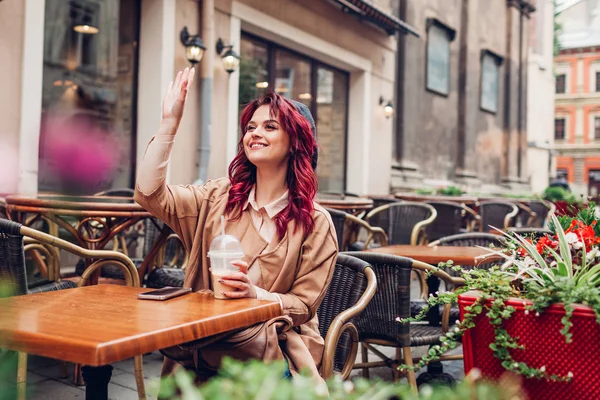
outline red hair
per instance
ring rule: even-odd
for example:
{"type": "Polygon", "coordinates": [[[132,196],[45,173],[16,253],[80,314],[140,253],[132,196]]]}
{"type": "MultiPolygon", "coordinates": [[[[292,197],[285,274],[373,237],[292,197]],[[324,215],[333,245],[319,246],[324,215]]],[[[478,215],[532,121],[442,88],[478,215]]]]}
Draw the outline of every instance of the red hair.
{"type": "Polygon", "coordinates": [[[301,225],[306,236],[315,228],[312,213],[314,209],[313,202],[317,192],[318,182],[314,171],[311,165],[311,161],[314,153],[317,149],[317,145],[310,122],[300,114],[292,102],[273,92],[251,102],[242,110],[240,121],[240,129],[243,135],[238,144],[238,153],[229,166],[229,178],[231,183],[225,212],[230,215],[236,210],[232,217],[233,221],[241,218],[242,208],[247,200],[252,187],[256,182],[256,166],[249,161],[244,151],[243,138],[246,133],[246,128],[254,113],[258,108],[264,105],[269,105],[270,115],[278,120],[283,131],[289,136],[290,146],[290,152],[287,168],[286,182],[289,192],[288,197],[289,201],[288,206],[274,217],[279,239],[283,238],[290,220],[296,222],[296,228],[301,225]]]}

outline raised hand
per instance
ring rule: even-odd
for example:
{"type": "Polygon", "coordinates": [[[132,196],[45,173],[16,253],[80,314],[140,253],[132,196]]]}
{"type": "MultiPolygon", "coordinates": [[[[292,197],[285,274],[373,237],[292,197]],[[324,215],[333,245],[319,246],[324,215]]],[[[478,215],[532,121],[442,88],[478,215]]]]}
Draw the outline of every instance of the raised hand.
{"type": "Polygon", "coordinates": [[[175,81],[170,82],[162,104],[162,119],[163,123],[173,124],[174,128],[178,126],[183,115],[184,108],[188,93],[194,78],[195,70],[194,68],[186,68],[182,71],[178,71],[175,81]]]}

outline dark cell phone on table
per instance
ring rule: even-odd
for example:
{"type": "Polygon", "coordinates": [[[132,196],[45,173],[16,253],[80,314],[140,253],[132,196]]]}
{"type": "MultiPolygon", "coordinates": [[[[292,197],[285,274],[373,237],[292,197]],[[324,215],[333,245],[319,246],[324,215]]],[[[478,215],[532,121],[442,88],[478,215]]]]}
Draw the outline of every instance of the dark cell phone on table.
{"type": "Polygon", "coordinates": [[[138,299],[153,300],[157,300],[161,301],[184,295],[191,292],[191,288],[171,287],[165,287],[163,288],[154,290],[137,294],[138,299]]]}

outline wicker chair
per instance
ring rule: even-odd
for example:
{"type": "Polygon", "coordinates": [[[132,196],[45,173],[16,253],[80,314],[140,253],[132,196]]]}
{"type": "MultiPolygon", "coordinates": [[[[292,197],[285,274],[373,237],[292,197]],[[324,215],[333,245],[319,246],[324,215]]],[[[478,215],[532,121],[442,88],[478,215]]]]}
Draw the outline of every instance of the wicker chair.
{"type": "MultiPolygon", "coordinates": [[[[438,246],[460,246],[503,247],[506,241],[503,236],[495,234],[478,232],[471,232],[444,237],[427,245],[431,247],[438,246]]],[[[436,291],[440,281],[430,278],[426,281],[421,281],[421,299],[411,301],[411,314],[414,316],[419,314],[426,304],[425,300],[430,290],[429,286],[431,285],[431,291],[436,291]]],[[[480,268],[487,269],[498,264],[498,256],[490,256],[490,258],[482,259],[475,265],[461,265],[462,268],[466,270],[474,268],[480,268]]],[[[452,307],[450,312],[451,314],[450,318],[455,321],[459,316],[459,311],[457,307],[452,307]]],[[[451,276],[456,277],[459,275],[454,271],[447,269],[445,271],[451,276]]],[[[450,291],[454,288],[445,282],[445,289],[450,291]]]]}
{"type": "Polygon", "coordinates": [[[377,285],[375,274],[369,263],[346,254],[338,254],[335,268],[332,279],[326,294],[318,310],[319,328],[321,335],[325,340],[325,345],[321,370],[321,374],[326,379],[335,374],[340,374],[343,379],[347,379],[353,368],[358,350],[358,332],[354,324],[356,319],[369,303],[375,294],[377,285]]]}
{"type": "Polygon", "coordinates": [[[481,232],[488,232],[493,230],[493,228],[502,229],[506,230],[507,228],[512,227],[513,222],[519,211],[518,207],[512,203],[504,201],[486,201],[479,203],[478,210],[481,217],[481,232]]]}
{"type": "MultiPolygon", "coordinates": [[[[402,364],[413,365],[411,346],[432,346],[440,343],[439,338],[449,330],[449,307],[446,307],[442,321],[442,326],[431,326],[421,323],[401,324],[396,321],[397,317],[404,318],[410,316],[410,300],[411,270],[418,270],[425,273],[430,272],[444,281],[458,286],[464,282],[461,278],[454,278],[430,265],[404,257],[367,252],[348,252],[347,254],[365,261],[371,265],[379,282],[377,292],[369,304],[355,321],[362,350],[362,361],[353,367],[363,370],[363,376],[368,377],[368,368],[385,366],[392,367],[395,381],[401,376],[396,367],[402,364]],[[382,345],[396,348],[396,354],[395,359],[390,359],[371,345],[382,345]],[[383,361],[368,362],[368,351],[372,352],[383,361]]],[[[416,388],[416,379],[414,371],[408,371],[408,382],[416,388]]],[[[442,360],[460,359],[461,356],[444,356],[442,360]]]]}
{"type": "MultiPolygon", "coordinates": [[[[119,252],[101,250],[95,251],[85,249],[58,238],[5,219],[0,219],[0,281],[9,287],[13,295],[17,295],[73,288],[77,286],[73,281],[60,281],[59,260],[59,249],[64,250],[82,257],[89,257],[95,260],[84,273],[80,285],[86,284],[91,275],[99,268],[108,263],[118,265],[123,270],[124,276],[128,285],[139,287],[139,279],[135,267],[129,258],[119,252]],[[28,290],[25,262],[25,254],[30,251],[36,251],[43,254],[49,262],[49,277],[54,281],[28,290]]],[[[27,360],[27,354],[19,352],[18,357],[17,382],[18,399],[25,399],[27,360]]],[[[135,361],[135,375],[139,398],[145,398],[145,393],[142,362],[142,356],[136,356],[135,361]]]]}
{"type": "Polygon", "coordinates": [[[435,209],[430,205],[422,203],[403,201],[382,206],[374,209],[368,213],[365,219],[372,226],[380,227],[387,233],[389,245],[402,244],[410,244],[412,245],[423,244],[427,243],[426,227],[436,219],[437,213],[435,209]]]}
{"type": "Polygon", "coordinates": [[[351,214],[338,210],[327,208],[325,209],[330,213],[334,226],[335,226],[339,249],[339,251],[346,251],[351,247],[359,247],[361,250],[366,249],[373,243],[377,243],[382,246],[387,246],[387,234],[380,227],[373,227],[367,222],[351,214]]]}
{"type": "Polygon", "coordinates": [[[428,225],[426,229],[428,240],[433,241],[443,237],[460,233],[465,231],[470,231],[480,225],[481,217],[473,210],[463,204],[445,201],[429,201],[424,202],[434,207],[437,213],[437,217],[432,223],[428,225]]]}
{"type": "Polygon", "coordinates": [[[551,217],[556,211],[556,206],[551,202],[543,200],[533,200],[529,202],[529,207],[536,213],[537,217],[532,226],[533,227],[543,228],[547,227],[551,217]]]}
{"type": "Polygon", "coordinates": [[[532,227],[537,219],[537,213],[535,212],[529,207],[525,204],[521,202],[515,202],[515,204],[518,208],[518,213],[515,220],[516,221],[515,225],[518,227],[532,227]]]}

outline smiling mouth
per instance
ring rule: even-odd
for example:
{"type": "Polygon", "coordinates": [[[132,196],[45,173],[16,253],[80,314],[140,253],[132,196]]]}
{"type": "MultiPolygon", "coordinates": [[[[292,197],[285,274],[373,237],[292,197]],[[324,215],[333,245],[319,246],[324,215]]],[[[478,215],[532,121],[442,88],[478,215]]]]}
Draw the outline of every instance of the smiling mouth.
{"type": "Polygon", "coordinates": [[[251,150],[252,149],[261,149],[267,147],[267,145],[258,143],[254,143],[249,146],[251,150]]]}

